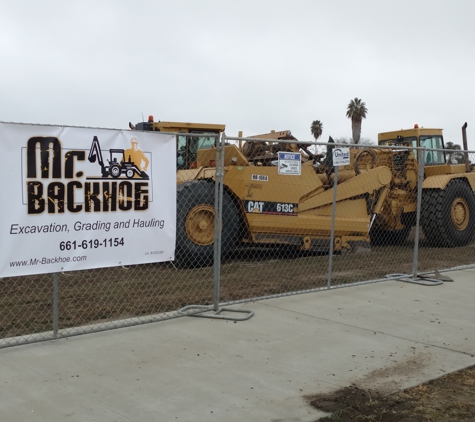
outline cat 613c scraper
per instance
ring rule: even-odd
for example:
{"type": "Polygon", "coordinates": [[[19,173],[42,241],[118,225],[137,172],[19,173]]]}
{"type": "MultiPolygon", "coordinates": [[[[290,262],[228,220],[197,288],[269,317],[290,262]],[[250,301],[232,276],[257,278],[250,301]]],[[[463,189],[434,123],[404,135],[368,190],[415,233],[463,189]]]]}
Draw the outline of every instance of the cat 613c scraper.
{"type": "MultiPolygon", "coordinates": [[[[282,131],[249,137],[261,140],[257,143],[248,139],[243,145],[226,144],[224,154],[224,182],[222,228],[222,255],[226,254],[238,245],[277,244],[289,245],[301,250],[329,250],[334,182],[334,170],[330,156],[314,155],[293,137],[290,131],[282,131]],[[278,140],[294,140],[296,143],[283,143],[278,140]]],[[[380,134],[379,143],[390,145],[407,145],[407,149],[350,148],[350,164],[339,168],[334,236],[334,251],[352,251],[376,243],[397,244],[405,241],[415,220],[417,199],[418,162],[411,146],[443,147],[441,129],[413,129],[380,134]]],[[[212,264],[214,249],[215,182],[216,138],[206,138],[206,131],[218,133],[224,130],[224,125],[206,125],[170,122],[153,123],[153,118],[147,129],[146,124],[136,124],[138,130],[161,130],[158,124],[163,123],[177,132],[202,132],[201,143],[186,135],[178,136],[177,167],[177,236],[176,259],[180,265],[201,266],[212,264]]],[[[470,165],[450,165],[443,152],[431,152],[434,161],[427,165],[422,206],[422,224],[426,237],[443,246],[460,246],[472,240],[475,228],[475,176],[470,165]],[[439,202],[443,205],[442,210],[433,209],[439,202]]]]}

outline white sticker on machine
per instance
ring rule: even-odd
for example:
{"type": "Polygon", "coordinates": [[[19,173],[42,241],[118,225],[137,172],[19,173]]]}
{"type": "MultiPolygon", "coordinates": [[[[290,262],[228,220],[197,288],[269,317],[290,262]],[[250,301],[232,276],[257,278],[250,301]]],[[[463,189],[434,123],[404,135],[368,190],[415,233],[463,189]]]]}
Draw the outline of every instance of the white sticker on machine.
{"type": "Polygon", "coordinates": [[[300,153],[296,153],[278,152],[278,174],[285,175],[301,175],[301,157],[300,153]]]}

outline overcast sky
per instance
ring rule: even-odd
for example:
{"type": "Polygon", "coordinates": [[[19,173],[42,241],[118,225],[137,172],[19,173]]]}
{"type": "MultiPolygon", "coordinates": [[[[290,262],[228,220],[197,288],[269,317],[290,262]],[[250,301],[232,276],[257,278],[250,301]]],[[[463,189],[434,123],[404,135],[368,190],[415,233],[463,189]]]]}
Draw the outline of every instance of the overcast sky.
{"type": "Polygon", "coordinates": [[[236,136],[240,129],[247,135],[289,129],[300,140],[311,140],[310,125],[315,118],[323,122],[323,142],[332,137],[351,137],[351,123],[346,117],[346,107],[352,98],[359,97],[366,103],[368,114],[362,125],[362,137],[376,141],[378,132],[412,127],[417,122],[420,126],[444,128],[445,140],[461,144],[461,126],[468,121],[469,149],[475,149],[475,0],[196,0],[138,1],[102,0],[0,0],[0,121],[86,126],[127,129],[129,121],[136,123],[151,114],[158,120],[225,123],[227,135],[236,136]]]}

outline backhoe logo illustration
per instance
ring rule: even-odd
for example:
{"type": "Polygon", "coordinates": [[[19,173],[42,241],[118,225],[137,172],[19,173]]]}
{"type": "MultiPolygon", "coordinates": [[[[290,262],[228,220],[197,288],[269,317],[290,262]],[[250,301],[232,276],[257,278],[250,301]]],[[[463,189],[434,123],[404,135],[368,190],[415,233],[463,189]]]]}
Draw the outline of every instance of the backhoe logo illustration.
{"type": "MultiPolygon", "coordinates": [[[[124,151],[123,149],[109,149],[109,157],[106,164],[103,158],[98,138],[94,136],[88,158],[89,162],[94,163],[97,161],[101,168],[102,178],[112,178],[116,179],[125,177],[129,179],[138,178],[145,180],[149,180],[149,176],[146,172],[149,165],[149,161],[142,150],[138,149],[138,140],[134,136],[130,141],[132,147],[124,151]]],[[[90,176],[88,179],[92,179],[90,176]]]]}
{"type": "Polygon", "coordinates": [[[92,163],[98,162],[103,177],[84,177],[84,167],[80,163],[86,161],[86,150],[63,150],[60,139],[53,137],[32,137],[27,141],[26,156],[26,182],[27,210],[28,214],[41,214],[45,212],[49,214],[92,212],[139,211],[147,210],[149,206],[149,178],[146,172],[151,160],[138,148],[138,138],[131,138],[131,148],[126,150],[120,149],[110,149],[108,161],[104,161],[97,136],[94,136],[91,148],[87,160],[92,163]],[[83,169],[77,171],[76,166],[83,169]]]}

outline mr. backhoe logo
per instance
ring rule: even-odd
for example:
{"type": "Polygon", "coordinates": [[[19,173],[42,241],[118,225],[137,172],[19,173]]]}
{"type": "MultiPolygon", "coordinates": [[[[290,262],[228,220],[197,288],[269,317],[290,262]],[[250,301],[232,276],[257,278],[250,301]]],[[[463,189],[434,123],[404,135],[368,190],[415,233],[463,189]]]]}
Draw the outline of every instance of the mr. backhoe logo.
{"type": "Polygon", "coordinates": [[[27,141],[26,162],[27,208],[28,214],[40,214],[46,212],[50,214],[70,212],[72,213],[87,212],[142,211],[149,208],[149,177],[146,172],[150,163],[148,158],[138,147],[138,141],[135,137],[130,140],[131,145],[130,149],[110,149],[104,158],[97,136],[94,136],[87,160],[91,163],[97,163],[97,172],[100,176],[84,176],[84,171],[77,170],[86,159],[86,150],[67,150],[64,154],[61,143],[57,137],[32,137],[27,141]]]}

